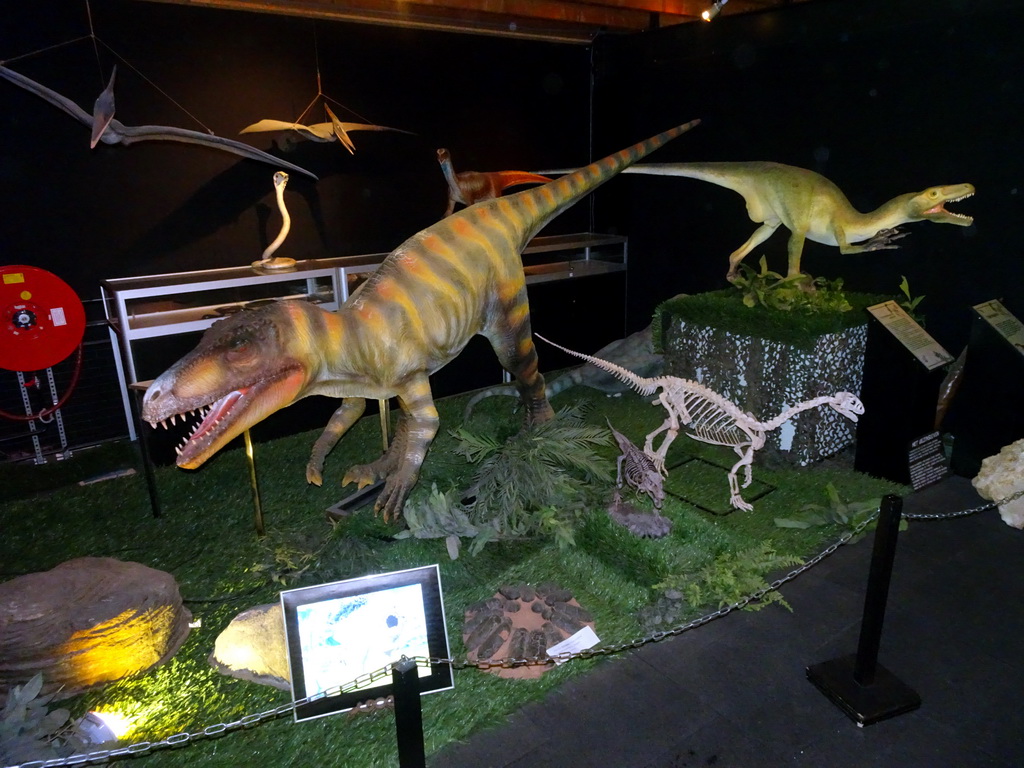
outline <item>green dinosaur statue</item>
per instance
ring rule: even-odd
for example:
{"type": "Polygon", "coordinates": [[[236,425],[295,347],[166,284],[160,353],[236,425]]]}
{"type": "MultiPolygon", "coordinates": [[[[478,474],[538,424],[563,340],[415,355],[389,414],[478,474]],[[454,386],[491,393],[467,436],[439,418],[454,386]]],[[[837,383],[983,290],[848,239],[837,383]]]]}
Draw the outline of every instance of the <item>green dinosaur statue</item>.
{"type": "Polygon", "coordinates": [[[869,213],[858,212],[834,183],[813,171],[772,162],[653,163],[634,166],[623,172],[640,174],[678,176],[699,179],[733,190],[743,196],[750,219],[761,225],[746,242],[730,255],[727,279],[732,281],[736,278],[740,262],[756,247],[765,241],[783,224],[791,231],[788,247],[788,277],[800,276],[802,250],[806,239],[838,247],[842,255],[898,248],[894,241],[907,234],[897,230],[898,225],[919,221],[969,226],[974,222],[971,217],[947,211],[943,205],[970,197],[976,189],[970,184],[930,187],[921,192],[899,195],[869,213]]]}
{"type": "Polygon", "coordinates": [[[147,390],[141,417],[153,425],[197,409],[205,415],[179,450],[177,466],[194,469],[247,428],[302,397],[320,394],[344,399],[315,444],[306,471],[307,481],[320,485],[325,456],[365,410],[365,398],[398,398],[401,414],[392,444],[379,460],[351,468],[342,482],[364,486],[386,477],[375,508],[386,519],[399,516],[440,423],[427,377],[456,357],[475,334],[488,338],[502,366],[515,377],[529,423],[543,422],[553,417],[533,340],[521,251],[542,226],[621,170],[697,124],[693,120],[537,188],[483,202],[457,212],[406,240],[334,314],[302,301],[277,302],[221,320],[206,331],[197,348],[157,378],[147,390]]]}

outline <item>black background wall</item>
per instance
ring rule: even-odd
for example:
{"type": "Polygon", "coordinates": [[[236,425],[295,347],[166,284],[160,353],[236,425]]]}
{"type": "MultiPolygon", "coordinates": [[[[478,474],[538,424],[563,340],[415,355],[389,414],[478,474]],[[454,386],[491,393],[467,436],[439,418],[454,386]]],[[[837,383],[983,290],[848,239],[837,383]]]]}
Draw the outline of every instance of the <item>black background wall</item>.
{"type": "MultiPolygon", "coordinates": [[[[446,205],[446,188],[434,150],[449,147],[457,170],[525,169],[586,162],[589,137],[589,51],[582,47],[344,24],[242,12],[208,10],[124,0],[90,0],[100,64],[90,39],[27,55],[90,33],[85,0],[41,0],[5,9],[0,36],[0,58],[7,66],[65,95],[89,111],[117,63],[116,118],[128,125],[161,124],[214,132],[268,150],[319,175],[318,183],[292,172],[287,191],[293,230],[278,255],[309,258],[390,251],[407,237],[439,219],[446,205]],[[331,105],[342,120],[387,125],[417,134],[354,132],[355,156],[338,144],[303,143],[286,153],[275,147],[271,134],[236,135],[242,128],[263,118],[295,120],[317,94],[318,62],[323,92],[350,111],[331,105]]],[[[249,264],[278,233],[279,221],[272,183],[273,167],[212,150],[162,142],[88,148],[88,128],[37,97],[0,80],[0,168],[5,201],[0,223],[2,263],[27,263],[56,272],[85,297],[95,296],[102,278],[249,264]]],[[[564,233],[588,228],[586,205],[556,223],[564,233]]],[[[319,102],[303,119],[307,124],[327,119],[319,102]]]]}
{"type": "MultiPolygon", "coordinates": [[[[843,277],[851,289],[896,294],[903,274],[913,294],[927,296],[918,308],[927,315],[927,328],[955,355],[967,340],[973,304],[998,297],[1019,314],[1024,312],[1021,208],[1024,201],[1024,90],[1023,3],[1000,0],[818,0],[769,13],[719,18],[711,24],[689,24],[621,38],[606,38],[596,48],[595,151],[697,116],[704,124],[653,155],[650,162],[770,160],[817,170],[838,184],[858,210],[869,211],[896,195],[936,185],[969,182],[977,187],[976,197],[948,207],[976,218],[970,229],[921,223],[908,225],[899,250],[841,257],[836,248],[808,242],[804,250],[804,270],[830,278],[843,277]]],[[[701,181],[628,175],[608,186],[597,201],[597,226],[630,235],[630,323],[641,328],[657,303],[678,292],[697,292],[726,286],[727,256],[754,232],[741,196],[701,181]]],[[[746,259],[753,267],[764,253],[772,269],[785,273],[787,232],[783,227],[746,259]]]]}

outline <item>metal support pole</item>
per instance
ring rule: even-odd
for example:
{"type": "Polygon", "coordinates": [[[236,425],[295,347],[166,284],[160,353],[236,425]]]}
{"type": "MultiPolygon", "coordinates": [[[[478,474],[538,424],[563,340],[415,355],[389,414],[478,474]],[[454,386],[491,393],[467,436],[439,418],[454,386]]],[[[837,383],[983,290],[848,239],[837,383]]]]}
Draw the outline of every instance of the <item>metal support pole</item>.
{"type": "Polygon", "coordinates": [[[256,533],[258,537],[263,537],[265,533],[264,521],[259,490],[254,457],[254,450],[250,430],[246,429],[244,433],[245,451],[247,459],[254,509],[254,521],[256,533]]]}
{"type": "Polygon", "coordinates": [[[922,704],[919,695],[878,663],[878,654],[894,559],[902,508],[901,498],[888,494],[882,501],[874,542],[857,653],[810,666],[806,671],[808,679],[824,694],[861,727],[916,709],[922,704]]]}
{"type": "Polygon", "coordinates": [[[416,662],[403,656],[401,660],[393,665],[392,671],[397,739],[400,768],[425,768],[425,752],[423,735],[420,686],[416,662]]]}
{"type": "Polygon", "coordinates": [[[382,448],[383,452],[387,452],[389,445],[389,425],[390,417],[389,401],[386,399],[378,399],[379,409],[379,413],[382,441],[382,448]]]}
{"type": "Polygon", "coordinates": [[[146,428],[141,419],[142,399],[146,390],[152,382],[144,381],[129,385],[128,401],[130,405],[131,415],[131,423],[140,425],[137,434],[143,471],[151,504],[152,515],[157,518],[162,516],[161,508],[151,456],[148,435],[146,428]]]}

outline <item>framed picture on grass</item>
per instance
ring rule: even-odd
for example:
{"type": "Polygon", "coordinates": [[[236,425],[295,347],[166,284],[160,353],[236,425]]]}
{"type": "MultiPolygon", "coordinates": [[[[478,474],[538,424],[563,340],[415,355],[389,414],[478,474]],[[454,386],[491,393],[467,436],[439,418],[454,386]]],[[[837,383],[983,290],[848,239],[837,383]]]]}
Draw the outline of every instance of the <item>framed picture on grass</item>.
{"type": "MultiPolygon", "coordinates": [[[[423,567],[363,577],[280,592],[285,626],[293,700],[298,701],[338,686],[344,686],[405,657],[449,657],[449,651],[438,565],[423,567]]],[[[390,675],[345,693],[296,705],[295,720],[302,721],[349,710],[361,702],[390,695],[393,681],[390,675]]],[[[454,688],[451,666],[439,664],[418,668],[421,694],[454,688]]]]}

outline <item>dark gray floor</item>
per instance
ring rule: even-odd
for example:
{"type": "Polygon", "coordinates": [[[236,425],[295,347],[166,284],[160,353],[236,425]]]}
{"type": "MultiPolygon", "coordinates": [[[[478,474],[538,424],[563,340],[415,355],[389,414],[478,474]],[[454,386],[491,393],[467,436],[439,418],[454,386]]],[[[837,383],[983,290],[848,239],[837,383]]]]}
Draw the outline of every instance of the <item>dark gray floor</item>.
{"type": "MultiPolygon", "coordinates": [[[[533,768],[586,766],[616,768],[748,767],[759,766],[946,768],[1018,768],[1024,765],[1024,653],[1024,533],[1004,524],[995,509],[959,519],[914,522],[900,535],[879,657],[879,663],[919,693],[923,705],[915,711],[861,728],[806,680],[806,666],[856,652],[872,545],[870,537],[840,550],[781,589],[794,613],[774,605],[757,612],[735,612],[706,626],[619,657],[514,714],[499,727],[477,733],[466,743],[451,745],[429,761],[432,768],[533,768]]],[[[971,508],[983,503],[966,479],[952,478],[905,499],[905,513],[929,513],[971,508]]]]}

